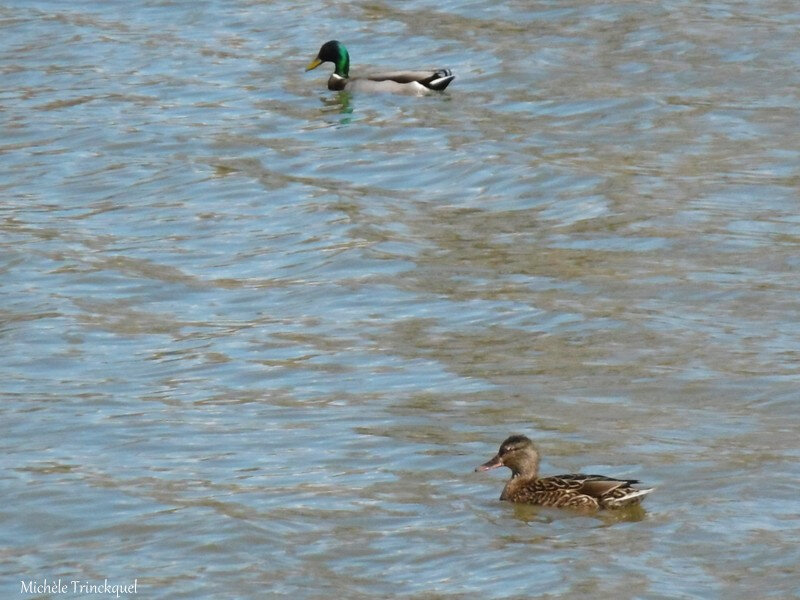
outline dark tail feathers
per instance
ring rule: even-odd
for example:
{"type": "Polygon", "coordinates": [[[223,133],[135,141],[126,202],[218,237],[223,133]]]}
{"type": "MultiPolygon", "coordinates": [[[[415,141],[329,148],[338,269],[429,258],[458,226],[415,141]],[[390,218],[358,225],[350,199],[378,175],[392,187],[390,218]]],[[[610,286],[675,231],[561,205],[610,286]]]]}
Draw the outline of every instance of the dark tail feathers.
{"type": "Polygon", "coordinates": [[[444,90],[455,77],[449,69],[439,69],[432,75],[430,77],[420,81],[420,83],[431,90],[440,91],[444,90]]]}

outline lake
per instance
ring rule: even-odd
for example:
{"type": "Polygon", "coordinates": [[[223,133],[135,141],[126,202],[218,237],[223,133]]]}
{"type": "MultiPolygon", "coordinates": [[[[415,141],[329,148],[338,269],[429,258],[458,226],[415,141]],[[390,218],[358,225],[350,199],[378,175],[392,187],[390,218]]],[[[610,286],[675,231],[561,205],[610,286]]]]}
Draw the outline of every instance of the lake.
{"type": "Polygon", "coordinates": [[[4,598],[117,597],[107,586],[138,586],[119,597],[156,599],[275,598],[790,598],[800,596],[800,202],[800,10],[791,2],[458,1],[87,1],[6,0],[0,4],[0,124],[0,328],[4,358],[1,363],[0,589],[4,598]],[[545,474],[585,471],[636,479],[656,488],[640,510],[583,515],[498,501],[507,472],[473,473],[511,432],[526,434],[539,444],[545,474]],[[307,74],[303,69],[328,39],[339,39],[349,48],[352,68],[449,67],[457,77],[444,94],[421,97],[328,92],[329,63],[307,74]]]}

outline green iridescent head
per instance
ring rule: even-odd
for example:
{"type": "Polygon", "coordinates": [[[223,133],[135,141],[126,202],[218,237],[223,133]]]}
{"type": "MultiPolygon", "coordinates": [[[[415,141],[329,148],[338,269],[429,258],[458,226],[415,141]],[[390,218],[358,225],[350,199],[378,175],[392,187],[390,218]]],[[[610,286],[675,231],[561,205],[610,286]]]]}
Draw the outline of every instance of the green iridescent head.
{"type": "Polygon", "coordinates": [[[331,40],[322,45],[317,55],[309,64],[306,68],[307,71],[314,69],[324,62],[332,62],[335,66],[335,74],[346,79],[349,75],[349,55],[347,49],[339,42],[335,40],[331,40]]]}

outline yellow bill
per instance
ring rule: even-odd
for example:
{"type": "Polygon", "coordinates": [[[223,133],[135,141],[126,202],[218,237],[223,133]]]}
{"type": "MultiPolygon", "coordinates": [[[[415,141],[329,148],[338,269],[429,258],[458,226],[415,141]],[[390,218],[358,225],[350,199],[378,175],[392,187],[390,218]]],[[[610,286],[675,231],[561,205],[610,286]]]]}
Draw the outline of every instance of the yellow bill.
{"type": "Polygon", "coordinates": [[[309,71],[314,69],[319,66],[323,62],[318,58],[320,57],[316,57],[308,64],[305,70],[305,71],[309,71]]]}

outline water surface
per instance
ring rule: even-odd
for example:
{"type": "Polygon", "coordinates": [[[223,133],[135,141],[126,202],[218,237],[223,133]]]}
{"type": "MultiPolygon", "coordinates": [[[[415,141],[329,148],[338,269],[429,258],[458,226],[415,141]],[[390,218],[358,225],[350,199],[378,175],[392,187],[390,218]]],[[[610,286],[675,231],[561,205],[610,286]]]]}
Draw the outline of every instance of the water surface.
{"type": "Polygon", "coordinates": [[[0,3],[0,128],[0,324],[5,358],[0,365],[1,429],[0,583],[4,597],[20,597],[20,581],[57,579],[126,584],[136,579],[141,598],[299,597],[508,598],[514,597],[785,598],[800,595],[798,389],[800,382],[799,52],[800,14],[790,2],[381,2],[10,2],[0,3]],[[501,475],[471,472],[513,431],[538,441],[547,473],[587,470],[640,479],[658,488],[639,513],[590,517],[500,503],[501,475]],[[335,94],[326,90],[327,67],[303,73],[321,43],[333,37],[349,46],[353,66],[450,66],[458,76],[445,95],[423,98],[335,94]]]}

